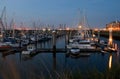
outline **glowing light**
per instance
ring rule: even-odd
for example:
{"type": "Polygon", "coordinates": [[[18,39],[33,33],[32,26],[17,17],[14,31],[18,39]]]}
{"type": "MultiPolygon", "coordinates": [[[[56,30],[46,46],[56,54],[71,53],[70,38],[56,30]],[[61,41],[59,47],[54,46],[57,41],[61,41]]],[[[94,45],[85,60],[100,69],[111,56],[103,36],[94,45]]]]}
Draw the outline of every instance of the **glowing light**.
{"type": "Polygon", "coordinates": [[[103,28],[104,31],[106,31],[106,28],[103,28]]]}
{"type": "Polygon", "coordinates": [[[43,28],[42,30],[45,31],[47,30],[43,28]]]}
{"type": "Polygon", "coordinates": [[[110,55],[109,60],[109,69],[111,69],[112,65],[112,55],[110,55]]]}
{"type": "Polygon", "coordinates": [[[109,45],[112,46],[112,40],[113,42],[112,35],[112,29],[110,29],[109,32],[109,45]]]}
{"type": "Polygon", "coordinates": [[[83,26],[78,26],[79,29],[83,28],[81,27],[83,26]]]}
{"type": "Polygon", "coordinates": [[[93,29],[96,31],[98,31],[98,29],[93,29]]]}
{"type": "Polygon", "coordinates": [[[112,46],[112,38],[110,38],[109,41],[109,46],[112,46]]]}
{"type": "Polygon", "coordinates": [[[30,28],[24,28],[24,30],[30,30],[30,28]]]}
{"type": "Polygon", "coordinates": [[[0,37],[2,37],[2,34],[0,34],[0,37]]]}
{"type": "Polygon", "coordinates": [[[110,37],[109,42],[112,42],[112,38],[111,39],[110,37]]]}
{"type": "Polygon", "coordinates": [[[50,29],[49,27],[48,31],[52,30],[50,29]]]}
{"type": "Polygon", "coordinates": [[[70,28],[66,28],[66,30],[70,30],[70,28]]]}
{"type": "Polygon", "coordinates": [[[14,29],[18,30],[22,30],[22,28],[18,27],[14,29]]]}
{"type": "Polygon", "coordinates": [[[109,28],[109,31],[112,31],[113,28],[109,28]]]}
{"type": "Polygon", "coordinates": [[[93,37],[95,37],[95,34],[93,34],[93,37]]]}

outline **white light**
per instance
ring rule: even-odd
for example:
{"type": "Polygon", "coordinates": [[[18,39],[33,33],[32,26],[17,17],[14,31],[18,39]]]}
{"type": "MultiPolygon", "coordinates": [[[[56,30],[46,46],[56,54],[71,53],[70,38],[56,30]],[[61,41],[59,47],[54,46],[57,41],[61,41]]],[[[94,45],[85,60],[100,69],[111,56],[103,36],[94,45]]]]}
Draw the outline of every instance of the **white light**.
{"type": "Polygon", "coordinates": [[[78,26],[79,29],[83,27],[82,26],[78,26]]]}
{"type": "Polygon", "coordinates": [[[1,37],[2,37],[2,33],[0,36],[1,37]]]}
{"type": "Polygon", "coordinates": [[[48,31],[52,30],[50,29],[49,27],[48,31]]]}
{"type": "Polygon", "coordinates": [[[66,28],[66,30],[70,30],[70,28],[66,28]]]}
{"type": "Polygon", "coordinates": [[[44,31],[47,29],[42,29],[44,31]]]}
{"type": "Polygon", "coordinates": [[[95,37],[95,34],[93,34],[93,37],[95,37]]]}

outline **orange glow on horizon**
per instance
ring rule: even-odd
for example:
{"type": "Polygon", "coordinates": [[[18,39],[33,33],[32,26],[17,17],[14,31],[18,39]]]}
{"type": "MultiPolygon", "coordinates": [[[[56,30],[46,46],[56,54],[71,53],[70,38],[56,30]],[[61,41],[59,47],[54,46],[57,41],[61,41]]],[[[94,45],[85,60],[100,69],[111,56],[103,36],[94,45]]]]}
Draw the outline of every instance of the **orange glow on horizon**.
{"type": "Polygon", "coordinates": [[[67,26],[66,30],[70,30],[69,26],[68,28],[67,26]]]}
{"type": "Polygon", "coordinates": [[[115,28],[111,27],[111,28],[106,29],[108,30],[119,31],[120,31],[120,28],[115,28]]]}

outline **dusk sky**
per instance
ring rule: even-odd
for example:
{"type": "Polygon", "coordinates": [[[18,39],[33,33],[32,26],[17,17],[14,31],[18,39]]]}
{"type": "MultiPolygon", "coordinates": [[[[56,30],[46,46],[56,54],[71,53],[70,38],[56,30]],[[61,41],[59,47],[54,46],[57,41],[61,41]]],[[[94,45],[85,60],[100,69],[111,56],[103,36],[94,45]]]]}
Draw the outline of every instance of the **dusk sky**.
{"type": "Polygon", "coordinates": [[[105,27],[106,24],[112,21],[119,20],[120,20],[120,0],[0,0],[0,14],[1,16],[1,12],[4,6],[6,6],[7,17],[9,20],[13,18],[15,18],[15,19],[18,24],[22,22],[23,22],[28,25],[32,23],[31,22],[35,21],[37,22],[41,21],[40,22],[48,24],[57,24],[55,25],[63,24],[67,24],[69,26],[73,26],[78,23],[78,19],[81,18],[81,12],[84,12],[87,18],[86,22],[87,21],[90,27],[105,27]]]}

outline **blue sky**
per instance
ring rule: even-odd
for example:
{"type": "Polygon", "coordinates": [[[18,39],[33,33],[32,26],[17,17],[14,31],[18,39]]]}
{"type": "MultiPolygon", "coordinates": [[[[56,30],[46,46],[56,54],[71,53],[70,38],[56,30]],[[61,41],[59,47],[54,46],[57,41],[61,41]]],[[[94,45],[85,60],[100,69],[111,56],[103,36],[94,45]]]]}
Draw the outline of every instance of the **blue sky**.
{"type": "Polygon", "coordinates": [[[22,22],[23,22],[28,25],[29,25],[34,21],[39,22],[39,21],[43,23],[50,24],[57,24],[55,25],[63,24],[67,24],[69,26],[73,26],[78,23],[78,19],[81,18],[82,15],[80,13],[84,12],[87,18],[86,22],[87,21],[90,27],[105,27],[106,24],[112,21],[116,20],[120,20],[120,0],[0,0],[0,15],[4,6],[6,6],[7,14],[9,20],[13,18],[15,18],[15,19],[18,24],[22,22]]]}

